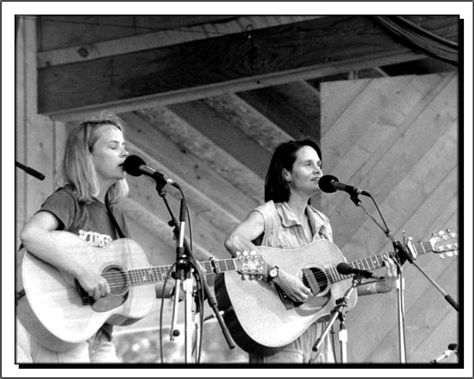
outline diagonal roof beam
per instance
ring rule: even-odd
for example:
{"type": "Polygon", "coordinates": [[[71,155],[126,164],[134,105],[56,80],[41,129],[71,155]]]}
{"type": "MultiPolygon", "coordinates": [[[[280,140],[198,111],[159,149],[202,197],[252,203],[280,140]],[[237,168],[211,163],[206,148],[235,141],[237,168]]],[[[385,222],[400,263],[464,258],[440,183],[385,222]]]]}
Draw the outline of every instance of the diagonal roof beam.
{"type": "MultiPolygon", "coordinates": [[[[251,43],[245,33],[229,35],[84,62],[42,68],[38,70],[39,112],[54,117],[77,117],[78,113],[96,111],[105,107],[112,109],[119,107],[123,111],[168,104],[180,103],[230,92],[242,91],[351,71],[409,61],[424,58],[423,54],[414,52],[398,42],[370,17],[362,16],[334,16],[253,31],[251,43]]],[[[424,27],[440,36],[449,37],[457,33],[458,16],[423,16],[424,27]]]]}

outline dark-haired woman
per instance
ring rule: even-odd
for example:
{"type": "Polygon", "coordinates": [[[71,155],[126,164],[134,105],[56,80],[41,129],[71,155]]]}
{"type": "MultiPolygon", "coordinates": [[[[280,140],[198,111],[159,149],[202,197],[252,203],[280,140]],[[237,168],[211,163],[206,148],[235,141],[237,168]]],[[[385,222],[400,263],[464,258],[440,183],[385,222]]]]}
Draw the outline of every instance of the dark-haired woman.
{"type": "MultiPolygon", "coordinates": [[[[322,175],[321,151],[317,144],[310,140],[285,142],[277,147],[272,157],[265,181],[265,203],[250,212],[246,220],[236,227],[224,242],[231,255],[235,255],[239,252],[255,250],[256,239],[260,245],[286,249],[298,248],[320,239],[332,240],[332,230],[328,218],[322,213],[310,205],[310,200],[319,190],[318,182],[322,175]]],[[[272,355],[260,355],[250,354],[250,363],[336,363],[331,342],[328,337],[317,353],[311,350],[324,329],[325,321],[316,321],[298,338],[272,355]]],[[[273,282],[295,302],[306,302],[312,293],[299,278],[279,268],[273,282]]],[[[358,295],[387,292],[393,288],[397,273],[397,266],[387,255],[384,260],[387,267],[386,280],[359,287],[358,295]]],[[[268,265],[273,266],[269,260],[268,265]]]]}

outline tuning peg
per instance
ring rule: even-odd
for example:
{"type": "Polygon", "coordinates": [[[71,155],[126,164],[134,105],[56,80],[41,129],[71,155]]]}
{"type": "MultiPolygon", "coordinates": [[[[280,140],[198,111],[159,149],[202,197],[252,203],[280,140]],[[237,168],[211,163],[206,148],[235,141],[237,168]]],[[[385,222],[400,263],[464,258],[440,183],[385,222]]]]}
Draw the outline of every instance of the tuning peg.
{"type": "Polygon", "coordinates": [[[450,230],[452,229],[447,228],[446,231],[446,233],[452,237],[453,238],[455,238],[457,236],[457,232],[450,230]]]}

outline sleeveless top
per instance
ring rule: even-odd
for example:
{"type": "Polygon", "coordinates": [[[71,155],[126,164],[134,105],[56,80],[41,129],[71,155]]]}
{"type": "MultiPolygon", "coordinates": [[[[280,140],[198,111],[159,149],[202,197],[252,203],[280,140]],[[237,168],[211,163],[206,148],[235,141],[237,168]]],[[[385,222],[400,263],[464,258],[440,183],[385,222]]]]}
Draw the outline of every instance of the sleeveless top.
{"type": "Polygon", "coordinates": [[[328,217],[308,204],[305,211],[308,218],[312,233],[312,240],[310,241],[305,237],[303,226],[299,221],[287,203],[275,203],[270,200],[254,209],[252,212],[258,212],[263,216],[264,222],[264,230],[263,239],[261,239],[261,245],[266,246],[286,249],[302,247],[316,240],[326,239],[332,242],[333,238],[332,230],[328,217]]]}
{"type": "MultiPolygon", "coordinates": [[[[253,242],[257,245],[286,249],[292,249],[302,247],[316,240],[326,239],[333,242],[333,238],[332,229],[328,217],[310,205],[306,206],[305,212],[308,218],[312,234],[311,240],[308,240],[304,232],[303,226],[299,221],[296,216],[287,203],[275,203],[271,200],[250,211],[259,213],[263,216],[264,222],[264,233],[253,242]]],[[[333,352],[333,348],[331,339],[327,338],[320,348],[319,352],[312,352],[312,347],[322,333],[327,323],[327,319],[320,319],[312,325],[299,337],[294,341],[282,348],[281,352],[275,355],[283,354],[282,359],[286,357],[285,353],[294,354],[295,350],[306,357],[305,361],[311,363],[335,363],[335,358],[333,352]]],[[[250,363],[260,363],[267,363],[265,355],[250,354],[250,363]]],[[[280,363],[289,363],[281,361],[280,363]]]]}

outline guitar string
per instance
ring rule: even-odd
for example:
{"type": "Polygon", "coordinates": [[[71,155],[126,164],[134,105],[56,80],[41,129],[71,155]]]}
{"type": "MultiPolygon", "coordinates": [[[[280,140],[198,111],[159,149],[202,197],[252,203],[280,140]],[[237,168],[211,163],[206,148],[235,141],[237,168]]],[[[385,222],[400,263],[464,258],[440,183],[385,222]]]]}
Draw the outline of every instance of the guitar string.
{"type": "MultiPolygon", "coordinates": [[[[136,269],[127,271],[113,272],[107,272],[102,275],[107,281],[112,288],[119,288],[125,285],[144,285],[146,284],[163,281],[166,276],[163,275],[169,275],[170,266],[168,267],[160,267],[136,269]],[[168,272],[164,272],[167,268],[168,272]]],[[[332,282],[348,278],[352,275],[342,275],[337,272],[333,273],[330,271],[334,268],[328,268],[330,269],[322,270],[318,269],[316,273],[309,269],[305,269],[311,273],[311,275],[303,275],[302,281],[304,285],[311,289],[320,287],[320,283],[325,284],[327,281],[332,282]]],[[[377,268],[374,261],[379,265],[382,256],[376,256],[378,257],[366,258],[352,263],[359,267],[359,263],[365,268],[363,260],[368,261],[369,258],[373,266],[377,268]]]]}
{"type": "MultiPolygon", "coordinates": [[[[112,288],[118,288],[122,287],[126,284],[138,285],[142,285],[163,281],[166,277],[170,275],[170,270],[172,266],[164,266],[145,268],[136,269],[125,271],[104,272],[102,275],[107,281],[112,288]]],[[[226,269],[231,265],[233,270],[236,267],[234,258],[227,260],[215,261],[214,263],[218,265],[218,270],[222,271],[226,269]]],[[[208,274],[216,271],[210,267],[205,267],[211,265],[211,261],[200,262],[204,267],[208,274]]]]}
{"type": "MultiPolygon", "coordinates": [[[[158,267],[137,269],[110,273],[111,272],[104,273],[103,277],[107,279],[109,286],[116,287],[121,287],[130,282],[134,285],[148,284],[151,276],[152,282],[158,282],[164,280],[165,269],[170,269],[171,266],[165,266],[163,267],[158,267]]],[[[344,275],[340,274],[332,268],[324,270],[319,269],[315,274],[310,268],[311,275],[303,275],[302,281],[307,288],[312,288],[312,285],[318,288],[320,283],[325,283],[328,278],[330,282],[333,282],[351,277],[351,275],[344,275]]],[[[352,267],[374,269],[379,268],[383,266],[383,255],[371,257],[367,257],[351,263],[352,267]]],[[[215,261],[214,263],[222,267],[221,263],[226,263],[231,262],[235,265],[234,258],[229,260],[215,261]]],[[[212,261],[202,261],[201,264],[205,266],[210,265],[212,261]]],[[[212,268],[209,268],[208,273],[213,273],[212,268]]],[[[170,275],[168,270],[165,275],[170,275]]],[[[259,275],[257,274],[248,274],[251,275],[259,275]]],[[[423,242],[418,243],[423,245],[423,242]]]]}
{"type": "MultiPolygon", "coordinates": [[[[165,266],[163,267],[157,267],[137,269],[127,271],[111,272],[107,272],[103,274],[103,277],[107,279],[109,285],[118,286],[122,286],[125,281],[140,281],[132,284],[147,284],[151,277],[154,281],[159,281],[164,280],[163,275],[168,273],[171,266],[165,266]],[[158,275],[163,277],[157,277],[158,275]]],[[[334,274],[330,273],[330,269],[328,269],[323,271],[319,270],[316,273],[312,272],[311,277],[315,277],[316,283],[306,276],[303,276],[304,284],[308,286],[312,284],[316,285],[321,281],[329,277],[329,278],[342,279],[350,277],[350,275],[342,275],[338,273],[334,274]]],[[[380,256],[365,258],[361,260],[353,262],[352,264],[360,268],[359,263],[364,268],[368,266],[369,270],[371,268],[369,262],[371,262],[374,267],[372,268],[378,268],[381,263],[382,256],[380,256]]],[[[211,263],[206,261],[200,263],[204,265],[211,263]]],[[[229,260],[234,264],[233,260],[229,260]]]]}
{"type": "MultiPolygon", "coordinates": [[[[120,271],[106,272],[102,274],[109,284],[115,287],[122,287],[126,282],[136,285],[149,284],[151,278],[151,282],[158,282],[164,280],[164,277],[169,274],[169,270],[173,267],[171,266],[164,266],[141,268],[125,271],[120,271]]],[[[215,261],[201,261],[200,263],[208,274],[215,272],[220,272],[230,270],[236,270],[236,263],[239,259],[230,258],[232,259],[227,259],[215,261]]],[[[257,273],[252,275],[258,275],[258,271],[257,273]]]]}

